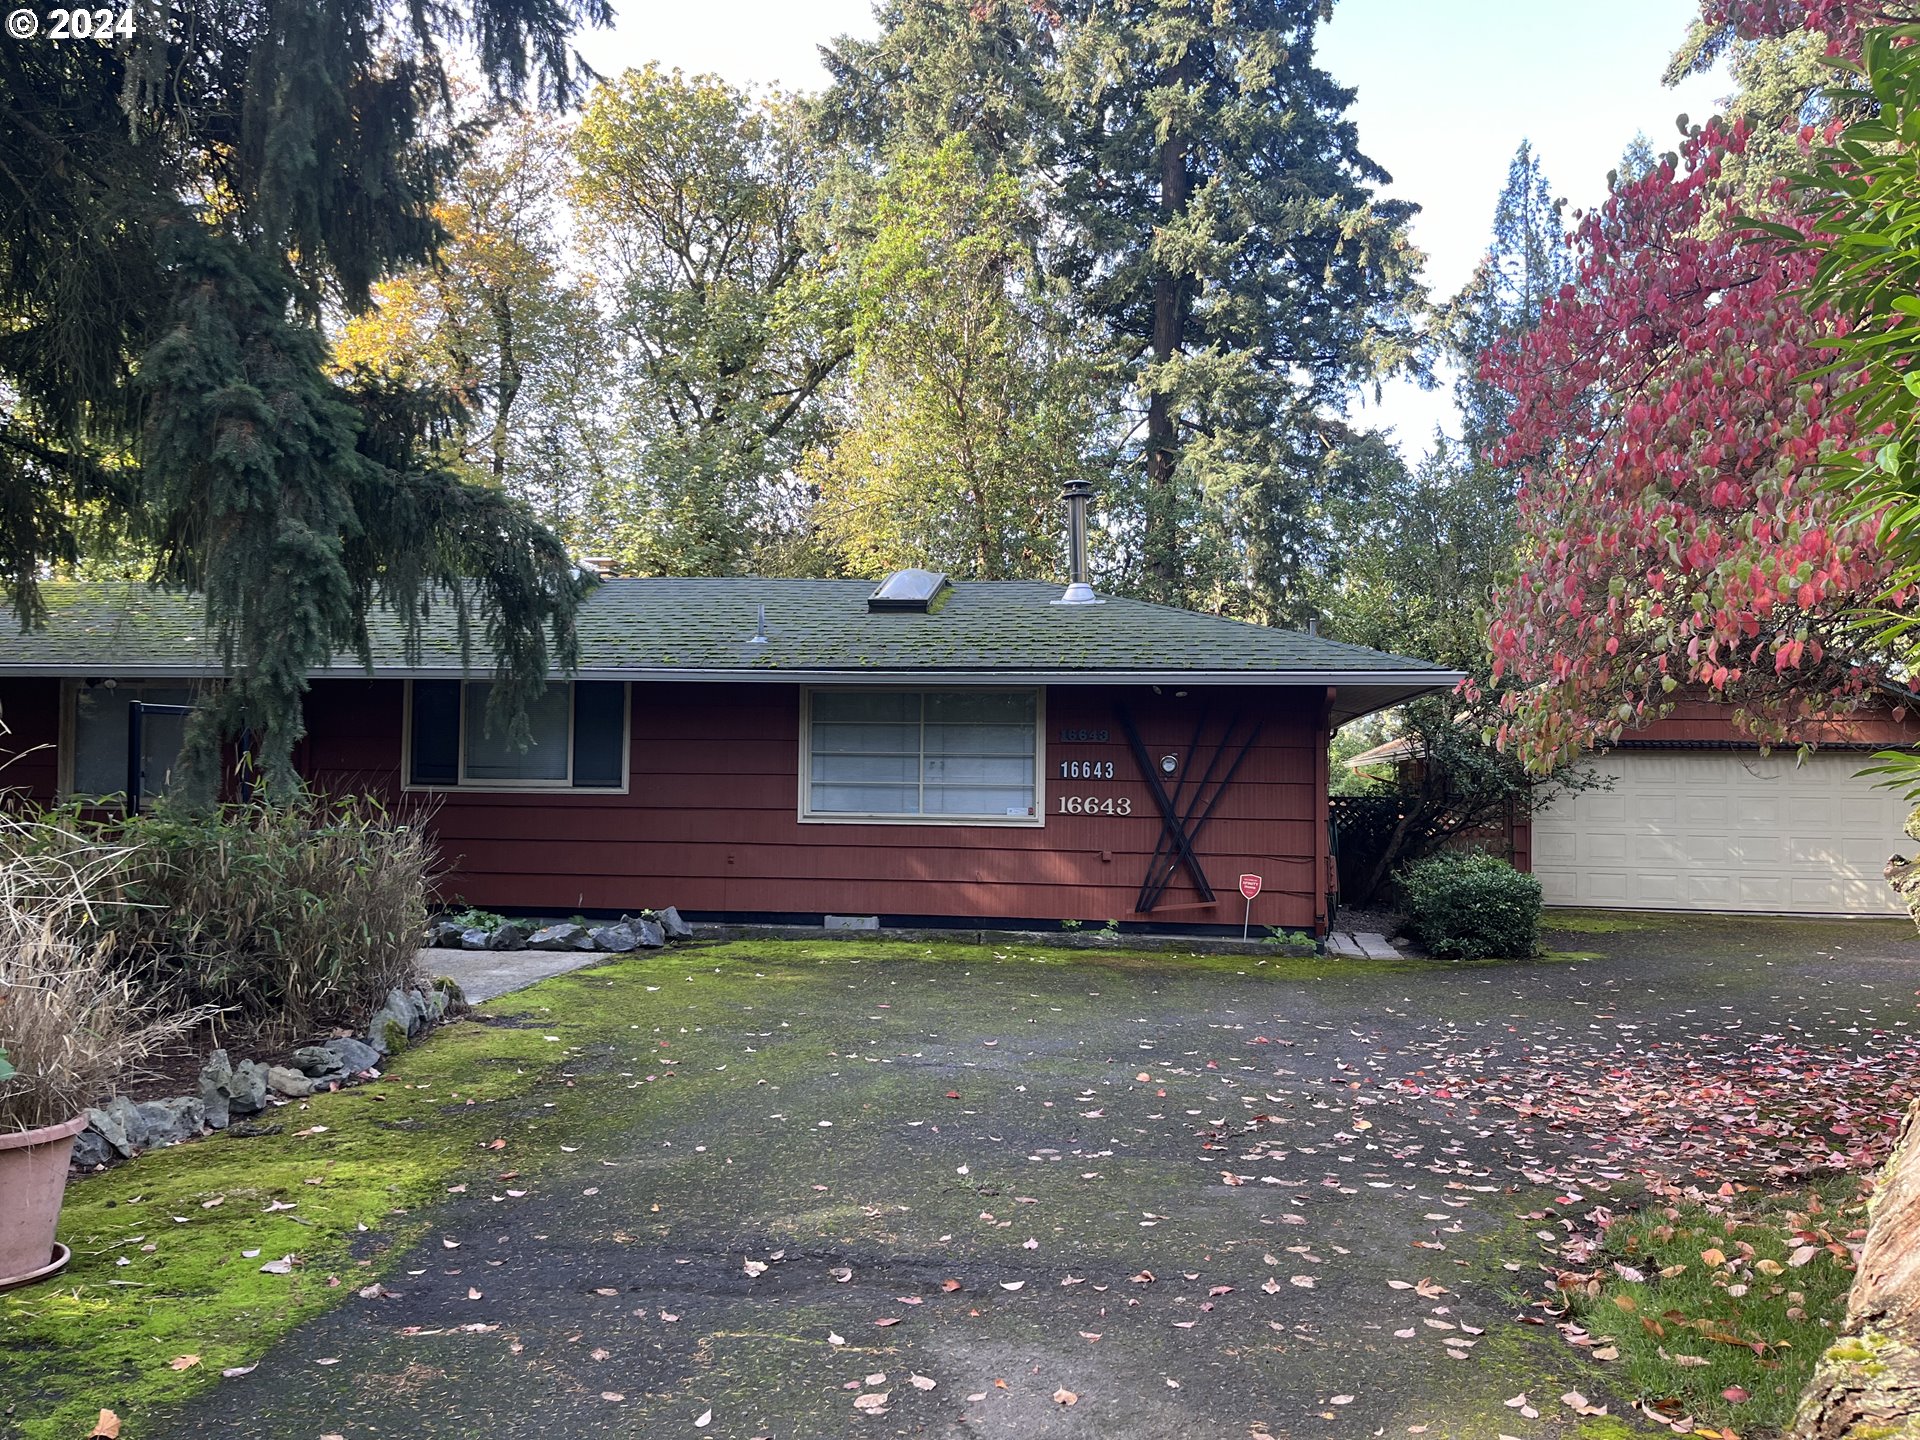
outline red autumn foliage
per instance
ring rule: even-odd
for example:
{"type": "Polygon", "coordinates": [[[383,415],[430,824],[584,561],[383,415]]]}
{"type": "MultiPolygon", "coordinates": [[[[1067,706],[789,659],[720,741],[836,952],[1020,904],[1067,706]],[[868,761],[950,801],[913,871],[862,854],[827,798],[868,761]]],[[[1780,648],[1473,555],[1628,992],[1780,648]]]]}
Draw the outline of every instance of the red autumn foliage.
{"type": "Polygon", "coordinates": [[[1701,19],[1709,27],[1723,28],[1741,39],[1779,37],[1803,29],[1826,35],[1832,54],[1858,55],[1860,33],[1867,28],[1913,17],[1911,5],[1890,5],[1884,0],[1703,0],[1701,19]]]}
{"type": "MultiPolygon", "coordinates": [[[[1495,677],[1508,685],[1502,739],[1543,770],[1653,719],[1681,687],[1730,703],[1736,721],[1761,739],[1779,739],[1798,714],[1850,709],[1883,677],[1846,622],[1849,609],[1881,592],[1889,572],[1869,525],[1840,519],[1838,497],[1820,485],[1822,461],[1855,445],[1850,411],[1833,397],[1843,378],[1805,378],[1832,358],[1819,347],[1833,317],[1808,312],[1797,294],[1815,263],[1808,254],[1742,227],[1721,165],[1745,146],[1745,131],[1712,124],[1644,176],[1620,182],[1600,210],[1580,217],[1572,237],[1578,272],[1531,332],[1484,357],[1482,373],[1513,397],[1512,433],[1503,459],[1522,470],[1520,575],[1498,600],[1491,632],[1495,677]]],[[[1764,199],[1771,218],[1804,230],[1779,186],[1764,199]]]]}

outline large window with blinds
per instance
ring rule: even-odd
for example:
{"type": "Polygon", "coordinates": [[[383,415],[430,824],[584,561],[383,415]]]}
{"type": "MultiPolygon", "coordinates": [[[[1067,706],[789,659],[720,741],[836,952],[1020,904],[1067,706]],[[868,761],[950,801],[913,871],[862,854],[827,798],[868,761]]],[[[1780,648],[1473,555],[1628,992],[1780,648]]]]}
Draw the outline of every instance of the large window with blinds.
{"type": "Polygon", "coordinates": [[[1044,811],[1040,789],[1041,694],[1033,690],[819,690],[803,693],[801,816],[807,820],[1040,825],[1044,811]]]}

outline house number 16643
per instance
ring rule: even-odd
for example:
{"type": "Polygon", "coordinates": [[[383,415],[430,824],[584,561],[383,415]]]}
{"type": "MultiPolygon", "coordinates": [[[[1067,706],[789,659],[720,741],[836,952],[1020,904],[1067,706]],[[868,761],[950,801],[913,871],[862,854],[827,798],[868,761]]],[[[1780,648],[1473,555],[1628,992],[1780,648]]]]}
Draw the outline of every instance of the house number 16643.
{"type": "Polygon", "coordinates": [[[1129,797],[1059,796],[1058,801],[1059,813],[1074,815],[1130,815],[1133,808],[1129,797]]]}
{"type": "Polygon", "coordinates": [[[1115,774],[1114,762],[1110,760],[1063,760],[1057,763],[1060,779],[1113,779],[1115,774]]]}

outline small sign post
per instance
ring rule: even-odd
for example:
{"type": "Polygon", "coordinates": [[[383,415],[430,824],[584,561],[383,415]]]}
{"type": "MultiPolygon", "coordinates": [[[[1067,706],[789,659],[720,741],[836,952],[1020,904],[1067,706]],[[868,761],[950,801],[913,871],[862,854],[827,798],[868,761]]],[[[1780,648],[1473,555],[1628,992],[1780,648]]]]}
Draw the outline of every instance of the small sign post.
{"type": "Polygon", "coordinates": [[[1240,889],[1246,901],[1245,915],[1243,917],[1243,942],[1249,938],[1251,902],[1260,893],[1263,878],[1255,874],[1242,874],[1239,878],[1240,889]]]}

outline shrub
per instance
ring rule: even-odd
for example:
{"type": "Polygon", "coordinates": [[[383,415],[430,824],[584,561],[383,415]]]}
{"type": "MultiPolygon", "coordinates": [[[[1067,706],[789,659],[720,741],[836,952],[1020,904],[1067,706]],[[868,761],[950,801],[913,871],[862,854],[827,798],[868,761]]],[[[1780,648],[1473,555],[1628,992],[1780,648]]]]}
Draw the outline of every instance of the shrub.
{"type": "Polygon", "coordinates": [[[470,906],[465,909],[444,914],[439,918],[458,926],[463,930],[480,929],[490,934],[505,923],[505,917],[497,913],[470,906]]]}
{"type": "Polygon", "coordinates": [[[425,919],[432,846],[422,829],[397,822],[373,800],[301,798],[288,804],[231,806],[196,812],[159,803],[153,812],[128,818],[90,819],[71,809],[59,813],[57,825],[31,826],[37,846],[62,845],[70,857],[120,852],[126,856],[103,885],[90,934],[107,949],[113,968],[150,1001],[180,1010],[209,1003],[248,1023],[290,1031],[310,1029],[323,1020],[359,1020],[392,987],[409,981],[425,919]]]}
{"type": "Polygon", "coordinates": [[[1285,956],[1294,957],[1317,956],[1320,951],[1319,943],[1309,934],[1271,926],[1261,943],[1285,956]]]}
{"type": "Polygon", "coordinates": [[[1537,952],[1541,894],[1537,878],[1517,872],[1509,863],[1481,851],[1440,853],[1405,869],[1400,876],[1411,934],[1432,955],[1444,958],[1525,957],[1537,952]]]}
{"type": "Polygon", "coordinates": [[[88,847],[69,832],[44,833],[43,825],[0,817],[0,839],[7,853],[0,861],[0,1131],[29,1130],[64,1122],[99,1100],[156,1049],[203,1023],[209,1012],[192,1008],[159,1016],[140,1001],[129,978],[116,971],[97,927],[113,906],[102,897],[122,880],[131,855],[124,850],[88,847]]]}

